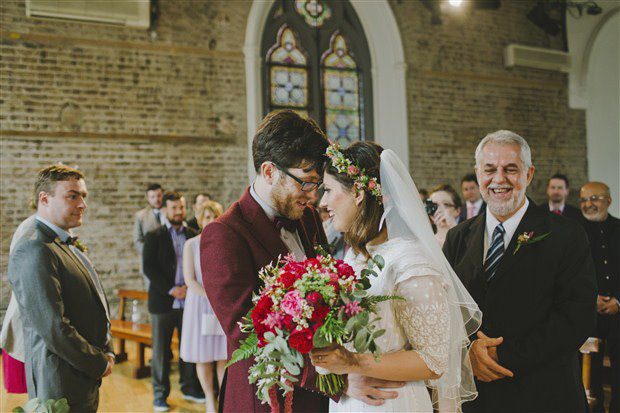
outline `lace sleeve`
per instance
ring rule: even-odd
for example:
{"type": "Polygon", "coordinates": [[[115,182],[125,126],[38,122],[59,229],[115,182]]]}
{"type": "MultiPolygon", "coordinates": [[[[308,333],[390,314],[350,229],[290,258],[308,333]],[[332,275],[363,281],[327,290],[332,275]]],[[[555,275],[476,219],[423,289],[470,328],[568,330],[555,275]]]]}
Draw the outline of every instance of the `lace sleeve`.
{"type": "Polygon", "coordinates": [[[405,299],[393,301],[395,315],[412,349],[417,352],[429,368],[437,374],[442,374],[445,370],[448,362],[449,332],[450,323],[447,296],[440,282],[435,276],[413,276],[395,285],[395,294],[405,299]]]}

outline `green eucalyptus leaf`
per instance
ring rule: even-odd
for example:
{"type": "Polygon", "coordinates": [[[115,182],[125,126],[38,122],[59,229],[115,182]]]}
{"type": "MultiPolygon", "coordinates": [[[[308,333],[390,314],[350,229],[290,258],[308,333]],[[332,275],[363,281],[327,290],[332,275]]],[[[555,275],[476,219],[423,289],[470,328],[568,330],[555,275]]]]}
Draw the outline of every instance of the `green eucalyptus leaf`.
{"type": "Polygon", "coordinates": [[[367,334],[367,330],[363,329],[359,331],[358,332],[355,338],[354,343],[355,350],[359,353],[365,352],[364,351],[365,344],[366,342],[367,334]]]}
{"type": "Polygon", "coordinates": [[[384,258],[380,255],[375,255],[373,258],[373,262],[380,268],[378,269],[383,269],[385,265],[385,263],[384,258]]]}
{"type": "Polygon", "coordinates": [[[265,341],[266,340],[270,342],[274,340],[275,338],[275,334],[273,332],[269,331],[264,334],[265,341]]]}
{"type": "Polygon", "coordinates": [[[381,330],[374,331],[372,335],[373,338],[377,338],[383,335],[386,331],[385,329],[381,329],[381,330]]]}
{"type": "Polygon", "coordinates": [[[330,343],[325,337],[324,335],[320,333],[320,330],[317,330],[314,335],[313,340],[313,346],[319,348],[327,347],[330,343]]]}

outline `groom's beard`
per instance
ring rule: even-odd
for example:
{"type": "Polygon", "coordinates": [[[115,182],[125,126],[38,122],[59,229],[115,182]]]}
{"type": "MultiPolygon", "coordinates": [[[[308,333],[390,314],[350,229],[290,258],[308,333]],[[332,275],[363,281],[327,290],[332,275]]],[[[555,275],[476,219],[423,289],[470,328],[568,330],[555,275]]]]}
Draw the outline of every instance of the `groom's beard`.
{"type": "Polygon", "coordinates": [[[277,184],[275,185],[272,191],[271,198],[272,204],[277,213],[284,217],[294,220],[298,220],[302,218],[304,211],[296,206],[297,201],[293,195],[287,192],[285,185],[282,180],[277,184]]]}

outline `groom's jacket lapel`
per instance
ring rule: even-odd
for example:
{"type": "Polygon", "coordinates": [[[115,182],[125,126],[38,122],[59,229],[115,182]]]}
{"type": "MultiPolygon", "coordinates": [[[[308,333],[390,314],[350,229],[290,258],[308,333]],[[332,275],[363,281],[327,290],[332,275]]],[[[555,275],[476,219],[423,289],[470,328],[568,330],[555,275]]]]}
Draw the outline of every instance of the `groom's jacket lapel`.
{"type": "Polygon", "coordinates": [[[279,235],[273,223],[268,217],[261,207],[251,195],[248,188],[239,201],[239,205],[250,234],[268,253],[275,260],[280,255],[285,256],[289,252],[279,235]]]}

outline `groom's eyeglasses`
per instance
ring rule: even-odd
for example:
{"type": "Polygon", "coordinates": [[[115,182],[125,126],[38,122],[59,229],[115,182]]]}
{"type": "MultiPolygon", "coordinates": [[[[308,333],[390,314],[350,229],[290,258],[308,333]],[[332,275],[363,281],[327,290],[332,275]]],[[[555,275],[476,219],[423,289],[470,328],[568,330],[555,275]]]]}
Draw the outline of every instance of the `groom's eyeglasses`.
{"type": "Polygon", "coordinates": [[[283,168],[274,163],[273,164],[275,167],[300,184],[302,191],[307,192],[311,192],[318,188],[322,185],[322,181],[315,182],[309,181],[303,181],[297,177],[288,172],[285,167],[283,168]]]}

